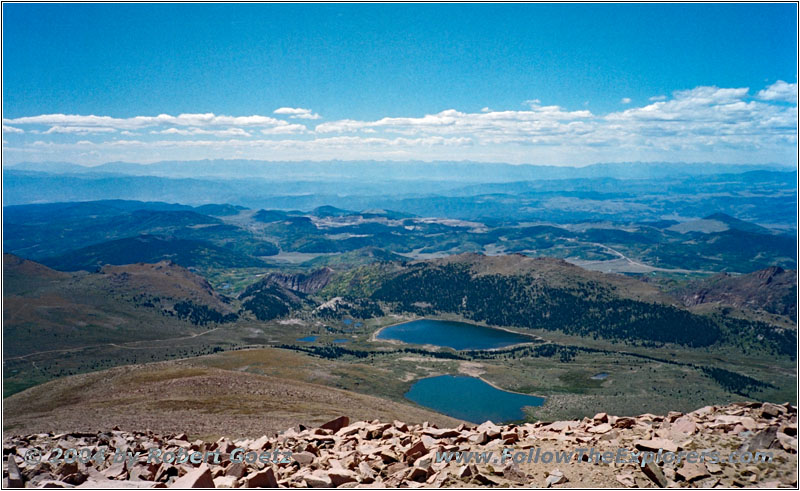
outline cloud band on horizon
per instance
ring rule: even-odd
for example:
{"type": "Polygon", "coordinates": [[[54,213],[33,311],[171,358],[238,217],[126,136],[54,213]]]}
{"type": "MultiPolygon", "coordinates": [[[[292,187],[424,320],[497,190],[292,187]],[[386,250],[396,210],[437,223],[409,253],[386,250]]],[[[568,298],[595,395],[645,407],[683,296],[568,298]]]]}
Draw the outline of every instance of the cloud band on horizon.
{"type": "Polygon", "coordinates": [[[520,110],[494,110],[487,108],[475,113],[450,109],[418,117],[386,117],[371,121],[347,119],[310,123],[323,117],[307,108],[280,107],[272,115],[229,116],[210,113],[125,117],[49,114],[3,119],[3,154],[11,162],[59,159],[98,163],[114,160],[147,162],[168,159],[227,158],[249,158],[269,160],[384,159],[509,161],[514,163],[583,164],[599,161],[664,160],[707,160],[711,156],[733,163],[758,162],[796,163],[797,141],[797,84],[778,81],[754,93],[748,88],[724,88],[704,86],[674,92],[670,97],[656,96],[640,107],[625,98],[626,109],[601,115],[585,109],[572,111],[535,100],[526,101],[527,108],[520,110]]]}

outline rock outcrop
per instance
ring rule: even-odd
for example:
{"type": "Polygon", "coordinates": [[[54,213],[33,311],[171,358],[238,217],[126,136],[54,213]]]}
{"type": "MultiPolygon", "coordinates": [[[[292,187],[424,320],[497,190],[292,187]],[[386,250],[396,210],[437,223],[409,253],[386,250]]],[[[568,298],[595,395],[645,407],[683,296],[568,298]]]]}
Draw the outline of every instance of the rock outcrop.
{"type": "Polygon", "coordinates": [[[314,294],[321,290],[330,282],[334,272],[331,268],[325,267],[306,274],[302,273],[295,274],[279,273],[271,273],[265,277],[261,282],[265,285],[276,284],[288,289],[306,294],[314,294]]]}
{"type": "Polygon", "coordinates": [[[316,428],[292,428],[278,435],[234,441],[223,437],[215,441],[191,440],[184,434],[157,435],[151,432],[125,432],[118,429],[96,433],[44,434],[8,437],[3,441],[4,487],[218,487],[225,488],[248,487],[574,487],[797,487],[797,408],[788,404],[737,403],[726,406],[708,406],[686,414],[671,411],[667,416],[644,414],[634,418],[612,416],[602,413],[584,420],[499,426],[489,422],[476,426],[461,425],[455,428],[438,428],[427,423],[412,426],[401,422],[353,421],[344,416],[316,428]],[[605,463],[577,450],[581,448],[604,452],[631,451],[718,452],[723,460],[733,452],[770,452],[771,462],[653,462],[639,454],[638,460],[622,463],[605,463]],[[48,463],[55,448],[90,449],[90,453],[106,447],[105,461],[48,463]],[[217,454],[220,462],[146,462],[152,447],[163,452],[217,454]],[[499,461],[504,450],[531,456],[546,452],[569,452],[570,460],[559,462],[527,459],[499,461]],[[489,461],[441,460],[442,452],[493,452],[489,461]],[[253,462],[232,462],[244,452],[269,456],[253,462]],[[113,453],[130,453],[134,456],[114,463],[113,453]],[[41,456],[40,463],[25,462],[32,452],[41,456]]]}

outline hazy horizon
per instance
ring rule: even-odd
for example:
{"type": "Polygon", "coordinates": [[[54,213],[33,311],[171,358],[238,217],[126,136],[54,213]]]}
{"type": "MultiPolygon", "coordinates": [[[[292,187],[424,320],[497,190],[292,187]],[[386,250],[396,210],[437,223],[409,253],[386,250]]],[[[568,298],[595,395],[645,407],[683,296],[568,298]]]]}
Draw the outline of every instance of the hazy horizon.
{"type": "Polygon", "coordinates": [[[663,161],[659,160],[641,161],[600,161],[582,164],[554,164],[526,162],[483,161],[466,159],[460,160],[451,160],[439,159],[435,160],[413,159],[297,159],[263,159],[253,158],[249,159],[237,158],[206,158],[202,159],[167,159],[147,161],[127,161],[123,160],[89,163],[77,161],[55,160],[22,160],[8,163],[4,166],[11,168],[28,164],[34,165],[61,164],[75,165],[88,168],[95,168],[110,164],[123,164],[147,166],[155,164],[168,163],[184,163],[188,164],[204,162],[241,162],[270,164],[276,163],[318,164],[335,163],[414,164],[471,164],[494,165],[549,167],[566,168],[583,168],[595,166],[614,165],[649,166],[665,165],[710,166],[763,167],[797,170],[798,163],[784,163],[771,161],[738,163],[713,161],[663,161]]]}

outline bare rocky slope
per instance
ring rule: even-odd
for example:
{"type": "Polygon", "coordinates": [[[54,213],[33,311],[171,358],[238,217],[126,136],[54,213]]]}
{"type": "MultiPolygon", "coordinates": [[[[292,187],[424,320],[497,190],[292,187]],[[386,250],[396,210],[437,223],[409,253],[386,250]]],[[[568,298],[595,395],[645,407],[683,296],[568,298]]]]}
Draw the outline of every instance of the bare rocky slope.
{"type": "Polygon", "coordinates": [[[615,417],[603,413],[582,420],[500,426],[490,423],[443,428],[427,423],[410,425],[399,421],[351,421],[344,415],[315,428],[295,427],[276,435],[244,439],[191,440],[186,434],[156,434],[151,431],[123,432],[115,428],[100,432],[31,434],[4,437],[4,485],[14,487],[238,487],[618,487],[797,487],[797,415],[795,406],[754,403],[741,403],[720,407],[708,406],[686,414],[672,412],[664,416],[645,414],[635,417],[615,417]],[[105,458],[85,463],[47,463],[53,448],[107,448],[105,458]],[[652,452],[629,462],[609,464],[592,460],[587,451],[582,459],[576,451],[580,448],[616,453],[618,449],[652,452]],[[146,462],[151,448],[175,452],[212,452],[193,463],[146,462]],[[494,452],[487,462],[447,462],[437,458],[437,452],[494,452]],[[770,462],[725,462],[730,454],[757,451],[770,453],[770,462]],[[648,462],[659,452],[687,452],[682,462],[648,462]],[[235,449],[267,455],[266,462],[233,463],[242,452],[235,449]],[[572,452],[569,462],[543,462],[545,452],[572,452]],[[503,449],[521,453],[523,459],[499,462],[503,449]],[[114,452],[134,454],[130,462],[113,462],[114,452]],[[24,456],[39,451],[42,463],[26,463],[24,456]],[[691,451],[707,454],[702,462],[688,456],[691,451]],[[707,452],[718,452],[717,463],[707,452]]]}
{"type": "Polygon", "coordinates": [[[677,292],[685,306],[691,306],[711,303],[755,310],[761,310],[774,314],[783,315],[796,319],[797,313],[797,272],[793,270],[786,270],[777,266],[773,266],[749,274],[736,276],[724,273],[699,281],[691,283],[677,292]]]}
{"type": "Polygon", "coordinates": [[[4,437],[12,433],[34,433],[79,431],[90,432],[115,426],[128,430],[148,428],[159,433],[186,432],[198,437],[241,436],[277,432],[296,424],[315,426],[335,417],[343,411],[355,418],[403,419],[415,423],[429,421],[444,425],[458,424],[462,421],[424,409],[367,395],[300,381],[201,366],[184,361],[171,361],[119,367],[61,378],[33,387],[4,399],[3,412],[4,437]]]}

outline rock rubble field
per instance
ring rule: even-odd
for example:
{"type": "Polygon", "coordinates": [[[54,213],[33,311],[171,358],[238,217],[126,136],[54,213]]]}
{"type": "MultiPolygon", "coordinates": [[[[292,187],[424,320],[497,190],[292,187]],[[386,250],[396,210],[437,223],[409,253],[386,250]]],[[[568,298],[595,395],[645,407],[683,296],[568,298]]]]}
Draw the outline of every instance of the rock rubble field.
{"type": "Polygon", "coordinates": [[[671,412],[664,416],[645,414],[634,417],[617,417],[601,413],[583,420],[500,425],[487,422],[480,425],[463,424],[455,428],[438,428],[431,424],[409,425],[401,422],[351,421],[345,415],[316,428],[291,428],[277,435],[248,439],[193,440],[184,434],[160,434],[114,430],[92,433],[36,434],[3,438],[3,487],[100,488],[228,488],[291,487],[310,488],[419,487],[738,487],[797,488],[797,408],[789,404],[736,403],[725,406],[708,406],[689,413],[671,412]],[[718,453],[723,460],[734,452],[770,452],[771,462],[654,462],[596,463],[578,458],[578,448],[594,448],[596,452],[634,451],[718,453]],[[146,462],[152,448],[165,452],[217,452],[221,463],[146,462]],[[570,462],[499,461],[504,448],[511,452],[573,452],[570,462]],[[89,449],[87,455],[106,447],[105,459],[51,463],[55,449],[89,449]],[[489,462],[437,462],[437,452],[494,452],[489,462]],[[274,456],[266,462],[231,462],[232,457],[244,452],[274,456]],[[113,453],[142,452],[130,461],[114,462],[113,453]],[[32,450],[41,456],[40,463],[25,463],[32,450]]]}

